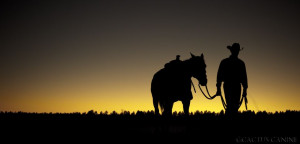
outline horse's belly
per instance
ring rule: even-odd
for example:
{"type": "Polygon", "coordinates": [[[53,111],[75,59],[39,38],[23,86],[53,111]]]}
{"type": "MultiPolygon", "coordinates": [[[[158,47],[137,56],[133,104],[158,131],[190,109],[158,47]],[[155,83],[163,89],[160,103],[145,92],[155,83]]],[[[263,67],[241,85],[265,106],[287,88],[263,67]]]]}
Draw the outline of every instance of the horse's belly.
{"type": "Polygon", "coordinates": [[[192,99],[191,86],[191,80],[175,79],[175,78],[170,76],[168,77],[160,77],[155,75],[152,81],[151,87],[152,95],[157,95],[160,97],[168,97],[172,99],[178,101],[176,100],[192,99]]]}

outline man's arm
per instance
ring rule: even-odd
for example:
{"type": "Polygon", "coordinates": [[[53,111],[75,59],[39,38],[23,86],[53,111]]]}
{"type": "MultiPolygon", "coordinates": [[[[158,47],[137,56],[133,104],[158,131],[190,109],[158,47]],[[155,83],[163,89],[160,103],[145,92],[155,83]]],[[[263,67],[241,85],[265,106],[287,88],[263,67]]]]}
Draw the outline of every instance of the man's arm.
{"type": "Polygon", "coordinates": [[[220,64],[217,75],[217,84],[216,82],[217,91],[216,95],[221,95],[221,85],[224,79],[224,75],[223,77],[224,71],[224,64],[223,60],[220,64]]]}
{"type": "Polygon", "coordinates": [[[246,97],[247,95],[247,90],[248,86],[247,75],[246,68],[244,63],[242,63],[242,81],[241,81],[243,88],[243,96],[246,97]]]}

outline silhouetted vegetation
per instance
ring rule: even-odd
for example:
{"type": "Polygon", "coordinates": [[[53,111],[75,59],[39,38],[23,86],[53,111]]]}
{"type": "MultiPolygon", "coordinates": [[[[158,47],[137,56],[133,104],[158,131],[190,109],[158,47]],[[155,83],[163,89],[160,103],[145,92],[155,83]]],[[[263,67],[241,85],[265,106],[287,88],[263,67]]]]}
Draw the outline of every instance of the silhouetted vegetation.
{"type": "MultiPolygon", "coordinates": [[[[0,120],[155,120],[164,119],[164,117],[160,115],[155,115],[154,111],[139,111],[133,112],[127,111],[123,111],[119,113],[115,111],[110,112],[104,111],[106,112],[98,112],[93,110],[89,110],[91,111],[80,113],[81,112],[65,113],[38,113],[20,112],[22,111],[16,112],[0,112],[0,120]]],[[[234,119],[247,120],[299,120],[300,116],[300,111],[288,110],[284,112],[283,111],[277,112],[271,113],[273,112],[260,111],[256,112],[252,111],[247,111],[239,112],[238,116],[234,119]]],[[[175,111],[169,119],[174,120],[224,120],[231,119],[226,117],[225,113],[223,110],[219,112],[201,111],[191,112],[189,116],[186,116],[183,112],[179,112],[175,111]]]]}
{"type": "Polygon", "coordinates": [[[105,111],[98,112],[90,109],[90,111],[81,113],[80,112],[68,113],[39,113],[17,112],[0,112],[0,120],[2,124],[1,130],[7,133],[2,137],[11,137],[15,138],[16,136],[39,137],[46,139],[50,136],[58,139],[65,138],[69,142],[68,134],[75,141],[81,138],[85,142],[90,140],[90,143],[97,139],[112,138],[111,141],[120,140],[123,144],[125,139],[131,142],[135,139],[139,144],[151,140],[155,142],[162,139],[168,143],[178,143],[181,139],[181,143],[193,142],[197,141],[211,143],[236,143],[236,138],[243,136],[250,136],[254,134],[258,136],[285,136],[296,137],[295,132],[299,127],[300,111],[294,111],[288,110],[284,112],[278,112],[272,113],[264,111],[255,112],[253,111],[245,111],[238,114],[238,117],[232,118],[226,116],[224,111],[219,112],[201,111],[197,111],[192,113],[188,116],[181,112],[173,112],[171,117],[156,115],[154,111],[140,111],[132,112],[128,111],[116,112],[117,111],[109,112],[105,111]]]}

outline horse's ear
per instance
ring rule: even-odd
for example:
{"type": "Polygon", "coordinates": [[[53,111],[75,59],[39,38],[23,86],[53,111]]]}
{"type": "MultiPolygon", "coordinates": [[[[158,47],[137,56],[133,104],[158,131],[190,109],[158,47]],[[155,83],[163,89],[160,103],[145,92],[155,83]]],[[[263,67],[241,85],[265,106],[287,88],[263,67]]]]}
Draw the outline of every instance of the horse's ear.
{"type": "Polygon", "coordinates": [[[194,55],[190,52],[192,58],[196,56],[194,55]]]}
{"type": "Polygon", "coordinates": [[[204,60],[204,56],[202,52],[201,56],[204,60]]]}

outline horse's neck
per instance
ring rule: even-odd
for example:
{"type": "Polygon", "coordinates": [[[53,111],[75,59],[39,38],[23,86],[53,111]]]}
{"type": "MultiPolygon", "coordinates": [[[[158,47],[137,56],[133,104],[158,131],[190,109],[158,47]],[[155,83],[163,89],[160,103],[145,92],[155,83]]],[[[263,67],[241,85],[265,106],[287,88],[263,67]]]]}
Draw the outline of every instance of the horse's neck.
{"type": "Polygon", "coordinates": [[[174,63],[174,61],[168,62],[170,63],[165,64],[164,70],[165,70],[172,73],[171,75],[175,74],[176,75],[182,78],[191,78],[192,76],[192,71],[191,73],[192,69],[191,67],[192,65],[190,59],[186,60],[174,63]]]}
{"type": "Polygon", "coordinates": [[[188,77],[192,77],[191,67],[191,63],[190,59],[183,61],[182,68],[184,74],[188,77]]]}

